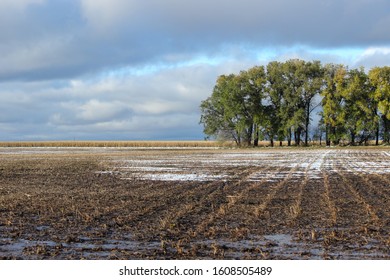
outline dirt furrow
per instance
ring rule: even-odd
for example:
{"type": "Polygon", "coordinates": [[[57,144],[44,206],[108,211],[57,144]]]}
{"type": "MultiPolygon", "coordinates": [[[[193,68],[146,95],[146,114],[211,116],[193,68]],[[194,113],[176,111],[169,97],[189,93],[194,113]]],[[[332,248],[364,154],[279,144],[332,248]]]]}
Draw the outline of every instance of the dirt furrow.
{"type": "MultiPolygon", "coordinates": [[[[378,181],[375,175],[370,175],[365,172],[345,172],[345,178],[348,178],[349,184],[354,190],[359,198],[365,206],[370,213],[374,222],[377,222],[381,225],[390,225],[390,215],[389,211],[390,205],[390,198],[385,187],[382,182],[378,181]]],[[[344,160],[342,170],[346,171],[351,169],[350,164],[344,160]]]]}
{"type": "MultiPolygon", "coordinates": [[[[300,212],[301,197],[303,188],[306,183],[306,179],[301,182],[291,179],[297,170],[298,171],[301,165],[298,163],[292,168],[284,179],[272,187],[272,190],[269,192],[267,198],[256,208],[259,214],[258,218],[260,223],[264,223],[264,226],[268,228],[268,230],[275,230],[277,231],[287,227],[290,227],[300,212]]],[[[317,158],[309,160],[306,168],[305,169],[305,175],[311,165],[317,158]]],[[[306,162],[307,156],[301,161],[306,162]]]]}
{"type": "Polygon", "coordinates": [[[215,218],[221,210],[221,205],[225,204],[229,198],[238,192],[243,188],[245,188],[247,179],[257,170],[257,167],[250,168],[246,167],[243,170],[235,174],[240,180],[236,181],[234,180],[225,182],[223,186],[218,188],[214,188],[215,191],[211,192],[195,203],[191,202],[191,207],[185,204],[180,207],[179,211],[176,212],[174,219],[186,225],[185,231],[190,235],[196,236],[204,233],[209,230],[209,225],[214,223],[215,218]]]}
{"type": "MultiPolygon", "coordinates": [[[[345,162],[346,162],[346,168],[352,173],[358,176],[367,183],[366,184],[372,188],[375,188],[377,192],[379,192],[381,196],[385,196],[389,201],[390,197],[390,174],[388,169],[383,169],[377,166],[370,166],[369,163],[373,162],[373,158],[368,156],[363,157],[365,158],[359,158],[357,157],[345,162]],[[356,170],[354,163],[355,161],[364,162],[368,165],[363,169],[356,170]]],[[[378,153],[376,159],[375,157],[375,162],[383,162],[381,161],[388,163],[387,158],[383,157],[382,153],[378,153]]]]}
{"type": "MultiPolygon", "coordinates": [[[[231,212],[236,213],[238,212],[235,206],[240,205],[252,205],[260,203],[258,200],[262,200],[264,198],[258,195],[257,191],[261,191],[261,194],[264,195],[264,191],[268,193],[269,188],[264,185],[270,184],[270,180],[274,180],[275,175],[286,169],[283,167],[279,167],[275,169],[271,167],[269,167],[262,169],[256,169],[256,171],[245,178],[242,181],[246,183],[244,188],[236,191],[233,195],[227,196],[227,202],[222,204],[220,207],[219,212],[223,213],[224,216],[231,212]],[[253,175],[261,173],[259,174],[266,174],[258,181],[252,182],[248,181],[253,175]]],[[[252,213],[253,209],[250,210],[252,213]]]]}
{"type": "MultiPolygon", "coordinates": [[[[160,223],[157,230],[164,231],[169,238],[176,238],[177,234],[181,234],[187,232],[191,235],[197,234],[195,228],[200,223],[209,217],[210,213],[214,213],[218,209],[218,205],[225,201],[226,197],[229,193],[236,192],[235,187],[239,187],[243,180],[230,182],[218,181],[208,183],[200,188],[196,187],[188,191],[184,194],[185,198],[178,201],[178,204],[172,204],[172,210],[168,207],[160,215],[160,223]]],[[[254,172],[250,169],[246,168],[242,168],[237,174],[241,177],[245,177],[254,172]]],[[[196,182],[192,184],[200,184],[196,182]]]]}
{"type": "Polygon", "coordinates": [[[377,215],[372,206],[365,201],[365,200],[355,188],[352,180],[348,176],[342,167],[345,163],[344,159],[339,159],[334,162],[334,169],[337,170],[337,174],[332,174],[331,185],[333,186],[332,191],[334,195],[333,197],[335,204],[338,209],[338,217],[340,217],[339,222],[343,223],[347,222],[355,224],[364,224],[371,223],[375,224],[378,223],[379,219],[377,215]]]}
{"type": "Polygon", "coordinates": [[[304,227],[312,229],[328,227],[336,222],[336,210],[334,205],[329,196],[329,181],[328,174],[325,170],[325,163],[328,159],[324,157],[319,168],[322,178],[310,178],[310,168],[305,171],[305,178],[301,185],[301,191],[297,200],[296,208],[300,210],[295,217],[295,221],[299,228],[304,228],[304,227]]]}
{"type": "Polygon", "coordinates": [[[323,178],[324,192],[323,194],[326,205],[329,210],[330,214],[330,226],[332,226],[336,225],[337,221],[337,209],[335,205],[335,203],[333,199],[331,199],[331,186],[329,176],[332,176],[329,172],[324,169],[322,170],[323,178]]]}
{"type": "Polygon", "coordinates": [[[220,204],[217,211],[210,213],[210,215],[199,224],[197,230],[202,231],[210,232],[211,235],[221,234],[222,235],[231,235],[233,230],[234,235],[239,231],[248,233],[247,227],[258,217],[258,213],[256,213],[256,207],[266,196],[269,192],[268,181],[276,174],[285,168],[281,167],[275,170],[270,167],[262,169],[256,169],[245,178],[243,178],[242,183],[232,185],[234,192],[230,194],[226,195],[226,199],[220,204]],[[268,174],[259,181],[255,182],[247,181],[252,177],[252,175],[259,174],[268,174]],[[241,188],[237,189],[240,184],[241,188]]]}

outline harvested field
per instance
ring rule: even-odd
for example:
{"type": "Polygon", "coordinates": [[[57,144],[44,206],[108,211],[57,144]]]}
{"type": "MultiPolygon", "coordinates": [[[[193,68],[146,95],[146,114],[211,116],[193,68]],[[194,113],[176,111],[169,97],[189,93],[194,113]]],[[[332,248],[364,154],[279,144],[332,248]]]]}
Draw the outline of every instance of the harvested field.
{"type": "Polygon", "coordinates": [[[0,259],[390,259],[390,149],[382,148],[336,149],[173,149],[89,148],[36,148],[0,147],[0,259]]]}

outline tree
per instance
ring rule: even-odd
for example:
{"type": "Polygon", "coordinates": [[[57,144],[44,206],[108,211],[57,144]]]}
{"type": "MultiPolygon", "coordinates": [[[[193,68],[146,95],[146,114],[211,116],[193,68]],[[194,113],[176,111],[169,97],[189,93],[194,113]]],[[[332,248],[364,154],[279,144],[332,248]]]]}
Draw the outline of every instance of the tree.
{"type": "Polygon", "coordinates": [[[311,120],[311,115],[314,110],[320,105],[319,101],[316,105],[314,102],[315,97],[318,96],[323,85],[323,75],[324,71],[321,65],[320,61],[315,61],[311,62],[308,62],[303,65],[303,69],[300,70],[304,73],[301,74],[305,81],[300,91],[301,99],[303,102],[304,111],[305,115],[304,123],[305,127],[305,146],[309,145],[308,144],[309,131],[309,127],[311,120]]]}
{"type": "Polygon", "coordinates": [[[383,139],[385,143],[390,143],[390,67],[375,67],[369,71],[369,76],[371,83],[374,87],[373,92],[373,99],[377,102],[378,114],[381,117],[383,125],[383,139]]]}
{"type": "Polygon", "coordinates": [[[311,120],[311,115],[314,110],[319,104],[314,104],[314,98],[319,94],[322,87],[323,75],[323,70],[320,61],[306,62],[302,60],[295,59],[287,61],[284,65],[285,85],[286,85],[285,92],[285,98],[287,106],[286,111],[289,120],[287,123],[289,129],[294,128],[295,138],[296,144],[299,145],[301,140],[301,135],[303,131],[305,134],[305,145],[308,145],[309,132],[309,128],[311,120]]]}
{"type": "Polygon", "coordinates": [[[251,146],[253,135],[255,133],[255,146],[258,142],[258,125],[263,114],[261,101],[263,92],[263,87],[265,83],[265,74],[264,67],[255,67],[245,71],[241,71],[239,75],[232,74],[227,76],[223,75],[219,77],[213,91],[212,96],[201,103],[201,118],[200,123],[204,124],[204,133],[210,136],[234,139],[237,145],[241,145],[244,143],[251,146]]]}
{"type": "Polygon", "coordinates": [[[240,94],[239,102],[242,107],[242,112],[246,115],[247,119],[248,133],[247,144],[251,146],[251,138],[253,137],[254,142],[254,146],[258,146],[259,136],[259,131],[261,124],[261,122],[265,114],[264,109],[262,102],[264,97],[264,93],[266,81],[266,75],[265,70],[263,66],[258,66],[250,68],[248,71],[241,71],[239,76],[237,78],[240,85],[239,96],[240,94]]]}
{"type": "Polygon", "coordinates": [[[374,136],[377,125],[376,110],[376,105],[370,94],[372,88],[368,76],[364,71],[364,67],[359,69],[354,69],[349,71],[347,86],[342,93],[345,104],[342,113],[345,127],[351,144],[355,146],[357,137],[359,140],[359,144],[366,143],[373,134],[374,136]]]}
{"type": "Polygon", "coordinates": [[[322,120],[325,126],[326,140],[326,145],[329,146],[332,141],[335,145],[339,144],[341,138],[344,133],[344,124],[343,105],[344,100],[342,94],[345,90],[347,86],[347,77],[348,69],[343,65],[328,64],[325,66],[324,79],[324,86],[321,92],[322,100],[322,120]]]}
{"type": "Polygon", "coordinates": [[[213,136],[211,137],[226,139],[224,138],[233,139],[237,145],[241,145],[241,137],[240,133],[236,129],[237,124],[237,120],[233,117],[229,110],[226,106],[226,100],[229,94],[228,87],[229,82],[234,77],[230,76],[223,76],[218,77],[217,83],[214,88],[212,95],[201,103],[201,117],[200,121],[204,126],[204,132],[208,137],[213,136]]]}
{"type": "Polygon", "coordinates": [[[287,140],[289,146],[294,135],[295,145],[299,146],[304,135],[304,144],[308,145],[310,135],[311,115],[318,106],[322,104],[321,119],[320,124],[314,132],[316,137],[322,141],[322,136],[325,132],[326,144],[339,144],[341,140],[348,140],[351,145],[367,143],[371,139],[375,138],[377,145],[381,134],[385,142],[390,143],[390,67],[374,68],[367,75],[363,68],[350,70],[343,65],[328,64],[323,67],[319,61],[307,62],[302,60],[295,59],[284,62],[270,62],[267,67],[257,66],[241,72],[237,75],[232,74],[219,76],[211,96],[201,103],[201,117],[200,121],[204,126],[204,131],[207,136],[234,140],[239,145],[245,144],[258,146],[259,136],[269,138],[272,147],[275,139],[279,140],[281,146],[283,140],[287,140]],[[318,97],[323,97],[320,103],[318,97]]]}
{"type": "Polygon", "coordinates": [[[290,118],[293,113],[291,110],[287,110],[289,105],[286,100],[284,95],[287,86],[283,70],[283,64],[279,62],[274,61],[267,64],[267,83],[268,89],[266,99],[266,109],[268,116],[267,121],[266,121],[269,133],[268,132],[271,142],[271,146],[273,146],[273,139],[276,135],[279,141],[281,146],[282,141],[287,137],[288,141],[288,146],[292,145],[291,144],[291,131],[290,127],[286,127],[286,124],[290,118]]]}
{"type": "Polygon", "coordinates": [[[305,81],[302,75],[301,69],[302,69],[305,62],[302,60],[295,59],[287,61],[283,64],[284,89],[283,96],[285,104],[284,108],[284,119],[286,120],[285,125],[286,129],[291,133],[294,132],[295,145],[300,145],[301,140],[301,136],[304,125],[305,114],[304,113],[304,107],[303,102],[300,97],[300,91],[302,88],[305,81]]]}

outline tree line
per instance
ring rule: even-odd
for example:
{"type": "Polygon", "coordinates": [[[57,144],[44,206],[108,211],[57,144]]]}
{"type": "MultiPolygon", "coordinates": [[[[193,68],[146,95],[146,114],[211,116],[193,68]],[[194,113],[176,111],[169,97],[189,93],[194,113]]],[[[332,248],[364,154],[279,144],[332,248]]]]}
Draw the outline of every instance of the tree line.
{"type": "Polygon", "coordinates": [[[257,146],[260,140],[269,140],[272,147],[277,140],[282,146],[282,141],[287,141],[288,145],[308,145],[311,139],[325,140],[327,145],[337,145],[343,142],[351,145],[366,144],[373,139],[378,146],[380,140],[386,143],[390,143],[390,67],[375,67],[366,72],[364,68],[350,69],[346,66],[341,64],[323,64],[319,61],[307,61],[294,59],[283,62],[274,61],[265,66],[255,66],[238,74],[222,75],[218,77],[211,96],[200,104],[201,114],[200,122],[204,127],[204,132],[207,137],[218,138],[235,141],[237,145],[252,145],[257,146]],[[318,114],[318,123],[312,124],[314,114],[318,114]]]}

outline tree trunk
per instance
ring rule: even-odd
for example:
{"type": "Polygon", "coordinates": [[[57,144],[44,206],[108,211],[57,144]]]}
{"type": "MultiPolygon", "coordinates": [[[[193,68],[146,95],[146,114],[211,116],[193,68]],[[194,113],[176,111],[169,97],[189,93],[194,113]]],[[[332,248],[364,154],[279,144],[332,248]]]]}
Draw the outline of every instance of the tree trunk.
{"type": "Polygon", "coordinates": [[[297,132],[295,129],[294,133],[294,137],[295,145],[298,145],[298,143],[297,140],[298,142],[297,136],[297,132]]]}
{"type": "Polygon", "coordinates": [[[256,123],[254,126],[254,146],[257,147],[259,143],[259,135],[258,126],[256,123]]]}
{"type": "Polygon", "coordinates": [[[383,141],[386,143],[390,144],[390,120],[387,119],[385,115],[381,116],[383,117],[383,141]]]}
{"type": "Polygon", "coordinates": [[[288,146],[290,147],[291,146],[292,132],[290,127],[288,130],[288,146]]]}
{"type": "Polygon", "coordinates": [[[379,141],[380,127],[380,121],[378,114],[378,109],[376,106],[375,111],[375,116],[377,116],[378,117],[378,121],[375,134],[375,145],[377,146],[379,145],[379,141]]]}
{"type": "Polygon", "coordinates": [[[308,126],[304,129],[306,129],[305,136],[305,146],[308,146],[308,126]]]}
{"type": "Polygon", "coordinates": [[[376,136],[375,134],[376,138],[375,145],[378,146],[379,144],[379,132],[380,134],[379,123],[376,130],[376,136]]]}
{"type": "Polygon", "coordinates": [[[356,136],[354,132],[351,132],[351,144],[354,145],[355,145],[355,138],[356,136]]]}
{"type": "Polygon", "coordinates": [[[331,127],[331,131],[333,136],[333,144],[335,145],[339,145],[340,141],[337,137],[336,139],[336,127],[331,127]]]}
{"type": "Polygon", "coordinates": [[[309,131],[310,117],[310,112],[308,109],[306,113],[305,126],[305,146],[308,146],[309,131]]]}
{"type": "Polygon", "coordinates": [[[326,146],[330,146],[331,143],[329,135],[329,125],[326,125],[325,135],[326,139],[326,146]]]}
{"type": "Polygon", "coordinates": [[[237,136],[238,137],[234,137],[235,141],[237,145],[237,146],[241,146],[241,138],[238,132],[236,132],[237,136]]]}
{"type": "Polygon", "coordinates": [[[298,127],[295,133],[295,136],[296,146],[299,146],[301,142],[301,136],[302,128],[300,127],[298,127]]]}
{"type": "Polygon", "coordinates": [[[252,140],[253,129],[253,125],[250,125],[247,133],[247,145],[250,146],[251,146],[252,140]]]}

